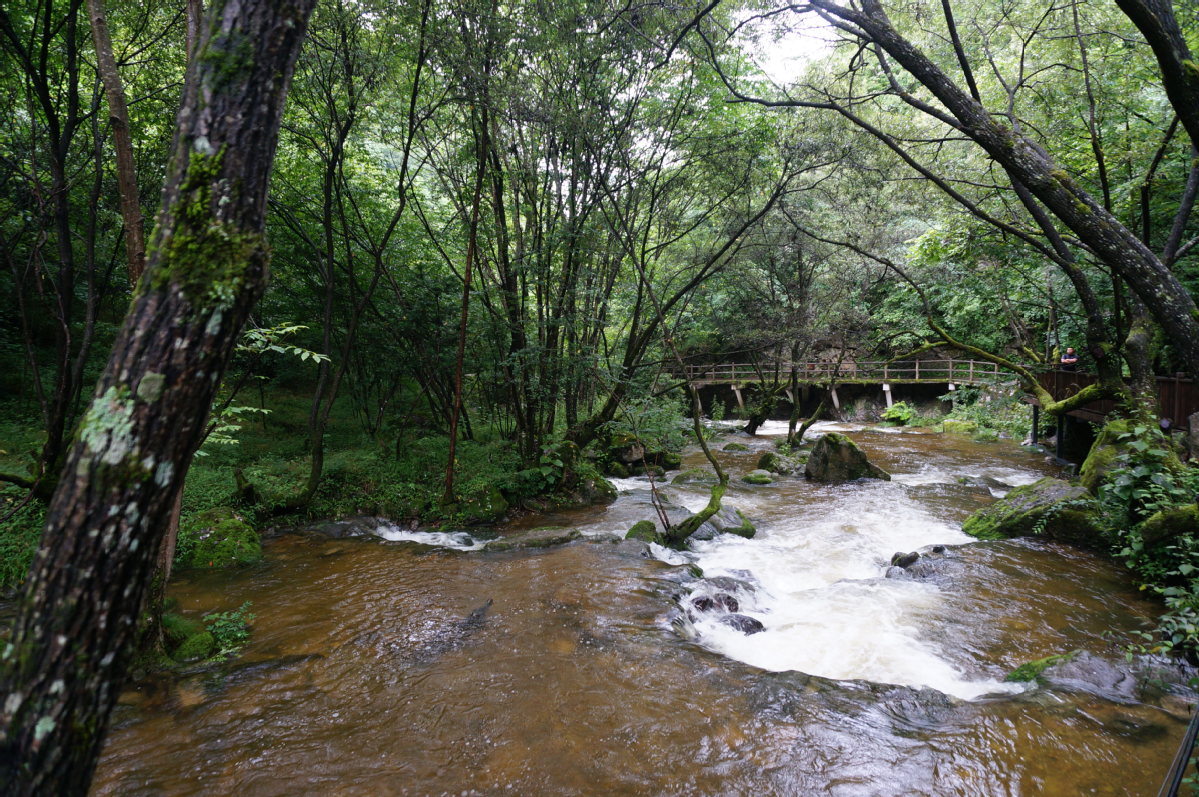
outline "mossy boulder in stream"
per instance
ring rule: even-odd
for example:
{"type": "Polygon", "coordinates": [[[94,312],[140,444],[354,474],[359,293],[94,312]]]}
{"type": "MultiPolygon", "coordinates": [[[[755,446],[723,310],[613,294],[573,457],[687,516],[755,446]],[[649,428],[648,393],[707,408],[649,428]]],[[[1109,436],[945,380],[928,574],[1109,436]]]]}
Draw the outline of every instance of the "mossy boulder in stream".
{"type": "MultiPolygon", "coordinates": [[[[1123,465],[1127,458],[1125,455],[1131,455],[1136,438],[1133,422],[1125,418],[1108,421],[1099,433],[1079,471],[1079,482],[1093,494],[1097,494],[1100,486],[1111,471],[1123,465]]],[[[1185,468],[1174,451],[1167,451],[1161,460],[1162,466],[1168,470],[1177,473],[1185,468]]]]}
{"type": "Polygon", "coordinates": [[[965,533],[980,539],[1004,539],[1013,537],[1035,535],[1091,548],[1100,544],[1096,510],[1086,488],[1057,479],[1046,477],[1034,483],[1014,489],[1003,498],[968,518],[962,528],[965,533]]]}
{"type": "Polygon", "coordinates": [[[1055,665],[1071,661],[1081,652],[1076,650],[1066,654],[1048,656],[1042,659],[1028,662],[1018,667],[1006,676],[1004,680],[1011,682],[1027,682],[1036,681],[1040,683],[1042,674],[1045,670],[1055,665]]]}
{"type": "Polygon", "coordinates": [[[189,637],[171,653],[171,658],[179,662],[188,662],[206,659],[212,656],[216,650],[216,643],[214,635],[206,630],[189,637]]]}
{"type": "Polygon", "coordinates": [[[733,441],[735,442],[730,442],[723,446],[722,450],[728,452],[745,452],[749,450],[749,447],[745,444],[733,441]]]}
{"type": "Polygon", "coordinates": [[[1199,537],[1199,504],[1188,505],[1161,510],[1148,518],[1140,525],[1140,535],[1146,543],[1154,543],[1186,536],[1199,537]]]}
{"type": "Polygon", "coordinates": [[[890,475],[869,461],[864,453],[851,439],[840,433],[831,432],[820,438],[813,447],[805,468],[805,477],[817,481],[834,483],[866,478],[890,480],[890,475]]]}
{"type": "Polygon", "coordinates": [[[653,543],[662,544],[663,539],[658,531],[655,522],[648,520],[642,520],[634,524],[625,535],[625,539],[633,539],[653,543]]]}
{"type": "Polygon", "coordinates": [[[554,527],[543,527],[510,535],[488,542],[483,549],[490,552],[549,547],[565,544],[580,538],[581,534],[577,529],[554,527]]]}
{"type": "Polygon", "coordinates": [[[758,469],[782,475],[787,475],[796,471],[800,463],[785,456],[775,451],[764,451],[758,459],[757,466],[758,469]]]}
{"type": "Polygon", "coordinates": [[[708,522],[720,533],[733,534],[747,538],[755,537],[756,529],[752,522],[738,509],[733,507],[723,507],[720,511],[709,518],[708,522]]]}
{"type": "Polygon", "coordinates": [[[189,518],[181,523],[176,561],[182,567],[225,568],[254,563],[262,559],[261,541],[257,531],[236,511],[227,507],[216,507],[189,518]]]}
{"type": "Polygon", "coordinates": [[[679,485],[694,484],[710,485],[718,483],[718,479],[716,475],[712,470],[705,468],[693,468],[683,471],[678,474],[671,480],[671,484],[679,485]]]}
{"type": "Polygon", "coordinates": [[[774,483],[774,477],[769,471],[762,469],[756,469],[742,476],[742,480],[746,483],[754,485],[762,485],[774,483]]]}

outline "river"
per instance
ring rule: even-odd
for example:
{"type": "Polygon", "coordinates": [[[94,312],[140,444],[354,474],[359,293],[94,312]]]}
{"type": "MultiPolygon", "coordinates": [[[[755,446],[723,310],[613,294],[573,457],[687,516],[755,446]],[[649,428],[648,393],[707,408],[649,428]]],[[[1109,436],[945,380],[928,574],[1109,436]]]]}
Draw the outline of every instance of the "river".
{"type": "MultiPolygon", "coordinates": [[[[1181,685],[1189,674],[1170,664],[1143,659],[1123,670],[1123,647],[1152,626],[1158,607],[1138,592],[1120,568],[1082,551],[1034,540],[976,542],[960,533],[961,519],[1009,489],[1058,470],[1010,442],[984,443],[928,432],[819,424],[814,431],[845,430],[895,479],[828,486],[789,476],[761,487],[738,481],[784,429],[772,422],[755,438],[730,433],[751,450],[719,454],[734,476],[724,503],[742,509],[759,527],[755,539],[723,535],[681,554],[612,539],[638,520],[654,517],[646,478],[616,480],[621,496],[609,506],[522,520],[511,528],[562,524],[580,529],[583,540],[550,549],[484,552],[471,537],[390,531],[391,541],[284,535],[267,542],[265,564],[245,571],[185,574],[170,587],[184,610],[227,609],[251,600],[256,617],[251,644],[227,673],[199,672],[177,681],[141,685],[122,695],[93,790],[102,795],[478,794],[880,795],[1155,794],[1184,732],[1192,697],[1181,685]],[[1081,649],[1069,672],[1045,685],[1007,683],[1003,677],[1022,662],[1081,649]],[[893,552],[924,551],[919,577],[884,578],[893,552]],[[733,612],[761,621],[766,630],[748,636],[726,623],[733,612]]],[[[675,505],[697,510],[708,498],[703,486],[665,486],[662,494],[675,505]]],[[[691,450],[683,467],[704,462],[691,450]]]]}

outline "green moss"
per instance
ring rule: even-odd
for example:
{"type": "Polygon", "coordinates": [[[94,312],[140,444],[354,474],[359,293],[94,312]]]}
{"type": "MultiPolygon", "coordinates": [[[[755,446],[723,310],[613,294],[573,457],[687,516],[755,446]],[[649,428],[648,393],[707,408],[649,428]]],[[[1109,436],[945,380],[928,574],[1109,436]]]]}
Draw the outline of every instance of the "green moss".
{"type": "Polygon", "coordinates": [[[1022,682],[1041,681],[1041,676],[1046,669],[1056,664],[1070,661],[1076,657],[1080,651],[1076,650],[1066,654],[1054,655],[1020,665],[1005,677],[1005,681],[1014,682],[1022,682]]]}
{"type": "Polygon", "coordinates": [[[197,139],[188,155],[188,170],[169,212],[174,221],[173,229],[163,237],[159,266],[151,272],[150,285],[157,290],[165,290],[174,284],[192,304],[201,309],[214,311],[209,324],[220,324],[221,310],[230,307],[244,285],[247,274],[266,260],[267,252],[264,236],[259,232],[245,230],[217,218],[214,207],[228,197],[213,198],[213,187],[219,180],[224,150],[213,154],[206,139],[197,139]]]}
{"type": "Polygon", "coordinates": [[[676,485],[689,484],[715,484],[718,480],[715,474],[711,471],[705,468],[693,468],[681,472],[672,479],[671,483],[676,485]]]}
{"type": "Polygon", "coordinates": [[[250,73],[255,62],[255,46],[253,40],[239,29],[235,28],[213,38],[208,45],[198,56],[199,61],[209,67],[212,82],[217,86],[229,84],[239,79],[244,79],[250,73]]]}
{"type": "Polygon", "coordinates": [[[1145,520],[1140,527],[1141,538],[1147,543],[1154,543],[1167,540],[1173,540],[1186,536],[1199,537],[1199,505],[1191,504],[1159,511],[1145,520]]]}
{"type": "Polygon", "coordinates": [[[187,618],[174,612],[166,612],[161,616],[161,621],[165,645],[168,649],[177,647],[190,638],[205,631],[205,627],[201,622],[187,618]]]}
{"type": "Polygon", "coordinates": [[[656,525],[653,521],[647,520],[642,520],[634,524],[625,535],[625,539],[634,539],[652,543],[656,543],[661,544],[663,540],[657,529],[656,525]]]}
{"type": "Polygon", "coordinates": [[[747,445],[737,442],[728,442],[722,449],[723,451],[730,452],[744,452],[749,450],[747,445]]]}
{"type": "Polygon", "coordinates": [[[741,479],[746,483],[754,485],[763,485],[773,483],[774,478],[769,471],[758,469],[744,475],[741,479]]]}
{"type": "Polygon", "coordinates": [[[973,421],[950,419],[946,419],[942,425],[943,432],[953,434],[974,434],[978,429],[978,424],[973,421]]]}
{"type": "Polygon", "coordinates": [[[262,559],[261,541],[255,529],[247,523],[243,517],[229,507],[217,507],[190,518],[181,524],[176,561],[182,567],[226,568],[254,563],[262,559]]]}
{"type": "Polygon", "coordinates": [[[1060,480],[1047,477],[1035,483],[1016,488],[1003,498],[968,518],[962,525],[963,532],[976,538],[992,540],[1034,535],[1085,546],[1092,546],[1099,543],[1098,519],[1096,510],[1086,489],[1060,480]]]}
{"type": "Polygon", "coordinates": [[[180,662],[203,660],[212,656],[216,650],[216,642],[213,634],[207,631],[203,631],[188,638],[171,654],[173,659],[180,662]]]}

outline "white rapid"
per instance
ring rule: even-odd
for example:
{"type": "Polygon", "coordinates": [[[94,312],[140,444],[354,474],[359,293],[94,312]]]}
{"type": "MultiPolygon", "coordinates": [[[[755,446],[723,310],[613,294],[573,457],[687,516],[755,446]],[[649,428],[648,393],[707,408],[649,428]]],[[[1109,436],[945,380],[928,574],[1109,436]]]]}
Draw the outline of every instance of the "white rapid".
{"type": "MultiPolygon", "coordinates": [[[[1031,482],[1042,474],[1013,467],[961,467],[950,458],[926,458],[911,473],[895,472],[893,482],[869,481],[840,485],[795,485],[796,477],[785,477],[774,485],[752,488],[738,482],[739,471],[734,463],[733,488],[724,501],[758,521],[758,533],[752,540],[725,534],[709,541],[694,542],[685,553],[656,549],[659,557],[675,563],[690,562],[700,566],[705,576],[681,602],[688,619],[681,625],[700,644],[729,657],[772,671],[794,670],[835,679],[858,679],[931,688],[966,699],[1022,689],[1014,684],[967,678],[952,665],[925,632],[938,624],[943,605],[941,590],[931,582],[884,578],[893,553],[972,543],[956,523],[909,494],[909,486],[956,485],[961,478],[984,481],[978,488],[1001,494],[1005,486],[1031,482]],[[766,631],[748,635],[724,623],[721,611],[694,611],[694,602],[721,592],[734,595],[740,613],[761,621],[766,631]],[[794,490],[820,491],[820,501],[794,501],[794,490]]],[[[668,487],[664,492],[668,498],[694,512],[707,501],[706,488],[668,487]]],[[[771,423],[751,446],[757,451],[772,443],[770,435],[786,431],[771,423]]],[[[620,489],[633,493],[649,490],[645,480],[623,480],[620,489]]],[[[823,423],[813,431],[857,431],[861,428],[823,423]]]]}

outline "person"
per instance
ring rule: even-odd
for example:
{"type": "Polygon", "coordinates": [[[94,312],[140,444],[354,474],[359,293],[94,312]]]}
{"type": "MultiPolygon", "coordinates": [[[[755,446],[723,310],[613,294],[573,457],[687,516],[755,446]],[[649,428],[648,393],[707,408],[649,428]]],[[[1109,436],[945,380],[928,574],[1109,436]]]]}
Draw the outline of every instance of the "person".
{"type": "Polygon", "coordinates": [[[1078,360],[1078,356],[1073,347],[1067,347],[1065,352],[1060,359],[1060,370],[1067,371],[1076,371],[1078,360]]]}

